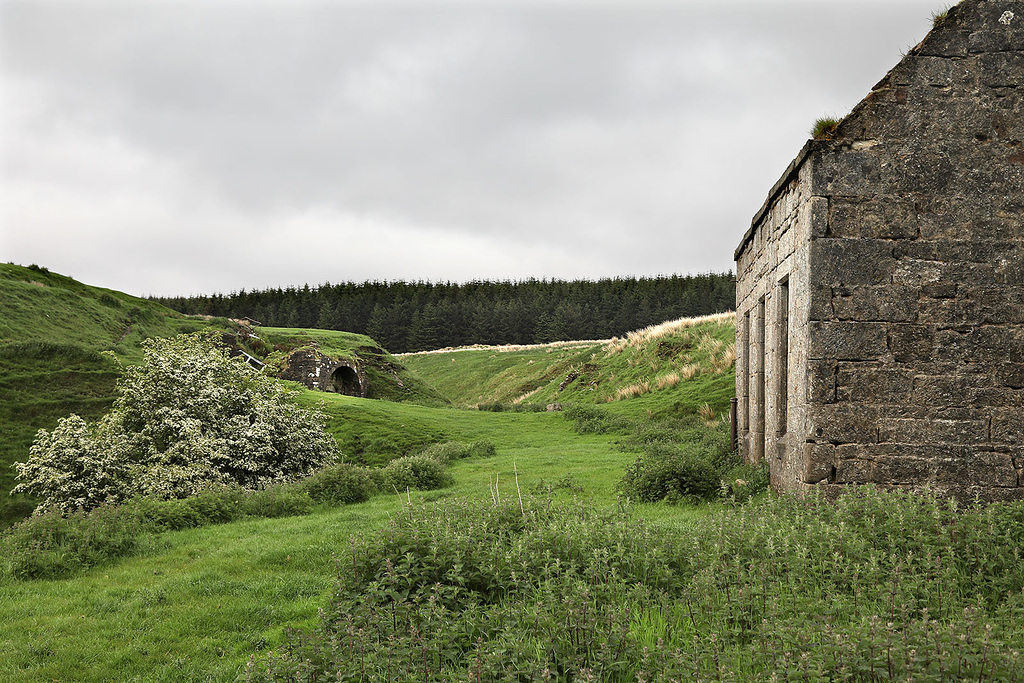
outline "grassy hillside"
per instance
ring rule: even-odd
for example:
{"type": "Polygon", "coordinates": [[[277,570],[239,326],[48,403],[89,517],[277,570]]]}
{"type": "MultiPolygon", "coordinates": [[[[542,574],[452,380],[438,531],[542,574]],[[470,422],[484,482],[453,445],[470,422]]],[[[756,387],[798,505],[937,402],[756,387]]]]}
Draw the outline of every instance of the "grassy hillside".
{"type": "Polygon", "coordinates": [[[735,327],[732,313],[695,318],[686,318],[639,330],[622,339],[588,342],[564,342],[526,346],[475,347],[399,355],[401,361],[455,404],[470,407],[492,404],[561,403],[607,404],[608,409],[621,413],[665,417],[691,414],[706,403],[716,415],[726,411],[734,393],[735,327]]]}
{"type": "Polygon", "coordinates": [[[14,475],[11,463],[25,459],[36,430],[53,427],[60,418],[74,412],[90,420],[102,415],[112,403],[119,366],[115,360],[102,352],[112,352],[120,362],[132,364],[142,358],[141,341],[147,337],[168,336],[208,328],[225,329],[229,323],[225,320],[207,321],[184,316],[155,303],[103,288],[93,287],[37,266],[23,267],[7,263],[0,266],[0,524],[24,516],[34,506],[26,499],[9,497],[14,475]]]}
{"type": "MultiPolygon", "coordinates": [[[[40,267],[4,264],[0,266],[0,528],[28,514],[35,505],[26,498],[8,496],[15,483],[12,463],[25,460],[37,430],[52,428],[59,419],[75,412],[88,420],[97,419],[113,402],[120,363],[133,365],[142,359],[142,340],[204,330],[235,332],[241,328],[225,318],[185,316],[156,303],[107,289],[90,286],[40,267]]],[[[315,339],[323,352],[348,358],[356,356],[364,362],[377,398],[442,405],[447,401],[413,376],[368,337],[340,332],[267,328],[258,332],[267,339],[260,356],[273,353],[273,347],[294,348],[315,339]]]]}

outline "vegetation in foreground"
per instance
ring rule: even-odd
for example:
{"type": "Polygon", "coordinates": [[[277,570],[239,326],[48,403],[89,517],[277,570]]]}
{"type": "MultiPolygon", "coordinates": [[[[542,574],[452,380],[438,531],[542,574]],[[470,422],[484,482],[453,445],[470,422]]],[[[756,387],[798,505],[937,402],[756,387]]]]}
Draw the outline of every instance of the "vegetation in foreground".
{"type": "Polygon", "coordinates": [[[963,510],[930,496],[883,493],[864,488],[833,504],[818,499],[771,498],[707,515],[683,533],[658,530],[625,512],[533,498],[481,502],[447,501],[431,506],[409,505],[382,530],[367,539],[355,540],[340,558],[334,595],[316,628],[292,632],[281,649],[248,665],[249,681],[511,681],[534,680],[581,681],[783,680],[792,681],[1012,681],[1024,678],[1024,577],[1019,564],[1024,535],[1023,504],[963,510]]]}

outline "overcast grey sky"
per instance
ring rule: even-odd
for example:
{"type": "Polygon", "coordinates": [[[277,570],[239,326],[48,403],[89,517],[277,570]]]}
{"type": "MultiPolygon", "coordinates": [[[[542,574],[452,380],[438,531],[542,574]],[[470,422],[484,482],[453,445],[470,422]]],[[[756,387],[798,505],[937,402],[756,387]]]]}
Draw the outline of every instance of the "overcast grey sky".
{"type": "Polygon", "coordinates": [[[931,11],[943,9],[942,0],[724,0],[395,2],[166,0],[162,2],[0,0],[0,261],[36,263],[93,284],[139,294],[171,295],[373,279],[457,280],[540,277],[575,278],[723,271],[733,267],[732,251],[771,187],[803,144],[816,117],[847,113],[929,29],[931,11]]]}

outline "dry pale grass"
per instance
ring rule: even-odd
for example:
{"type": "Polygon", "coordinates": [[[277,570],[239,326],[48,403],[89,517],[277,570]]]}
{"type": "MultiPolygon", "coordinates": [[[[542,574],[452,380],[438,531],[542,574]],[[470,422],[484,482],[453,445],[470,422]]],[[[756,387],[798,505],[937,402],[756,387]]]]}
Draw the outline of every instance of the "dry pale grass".
{"type": "Polygon", "coordinates": [[[651,389],[651,385],[649,381],[642,381],[634,384],[619,388],[612,400],[622,400],[649,393],[651,389]]]}
{"type": "Polygon", "coordinates": [[[736,313],[727,312],[702,316],[678,319],[647,327],[627,334],[625,338],[612,343],[612,351],[618,351],[627,347],[636,347],[647,341],[653,340],[677,333],[681,330],[708,322],[725,322],[733,319],[736,313]]]}
{"type": "Polygon", "coordinates": [[[697,350],[707,354],[710,358],[714,358],[722,351],[725,346],[725,342],[708,334],[703,334],[698,341],[697,350]]]}
{"type": "Polygon", "coordinates": [[[699,407],[698,411],[698,415],[706,422],[712,422],[715,417],[715,410],[707,403],[705,403],[699,407]]]}
{"type": "Polygon", "coordinates": [[[683,380],[689,380],[696,376],[700,372],[701,368],[700,364],[696,363],[691,363],[683,366],[679,369],[678,373],[682,381],[683,380]]]}
{"type": "Polygon", "coordinates": [[[435,350],[394,354],[394,356],[406,356],[445,353],[460,351],[489,350],[499,352],[510,352],[537,349],[545,349],[549,351],[561,348],[579,348],[588,346],[603,345],[608,347],[610,352],[615,352],[630,346],[635,347],[647,341],[670,335],[687,328],[709,322],[724,322],[732,320],[735,315],[734,311],[716,314],[678,319],[650,326],[628,333],[625,338],[613,337],[609,339],[589,340],[569,340],[538,344],[518,345],[472,345],[457,347],[447,347],[435,350]]]}
{"type": "Polygon", "coordinates": [[[681,380],[681,375],[677,372],[672,372],[658,377],[655,381],[655,388],[659,390],[677,385],[681,380]]]}
{"type": "Polygon", "coordinates": [[[518,345],[472,345],[457,347],[447,347],[434,350],[415,352],[409,352],[393,354],[395,356],[403,356],[424,355],[465,351],[474,351],[511,352],[538,349],[545,349],[549,352],[556,349],[565,348],[581,348],[591,346],[611,344],[613,340],[605,339],[603,340],[588,340],[560,341],[540,344],[518,345]]]}
{"type": "Polygon", "coordinates": [[[534,389],[519,396],[512,401],[513,404],[518,404],[540,391],[544,387],[538,387],[534,389]]]}
{"type": "Polygon", "coordinates": [[[721,355],[713,359],[713,364],[717,374],[724,374],[734,367],[736,360],[736,348],[735,343],[731,343],[722,351],[721,355]]]}

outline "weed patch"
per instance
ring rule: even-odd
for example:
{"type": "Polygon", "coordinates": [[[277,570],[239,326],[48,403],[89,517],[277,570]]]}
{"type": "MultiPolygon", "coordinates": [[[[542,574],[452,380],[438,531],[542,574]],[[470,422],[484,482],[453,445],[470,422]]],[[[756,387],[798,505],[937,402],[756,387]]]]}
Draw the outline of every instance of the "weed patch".
{"type": "Polygon", "coordinates": [[[765,498],[701,518],[682,534],[659,531],[633,519],[627,511],[602,511],[580,504],[560,505],[546,496],[508,504],[445,502],[436,506],[408,506],[380,533],[355,543],[340,560],[336,590],[318,628],[290,633],[286,646],[273,655],[249,662],[248,681],[317,680],[559,680],[563,681],[788,680],[876,681],[887,680],[1019,680],[1024,674],[1023,578],[1018,563],[1024,540],[1024,503],[965,510],[940,499],[863,489],[833,504],[814,498],[765,498]]]}

